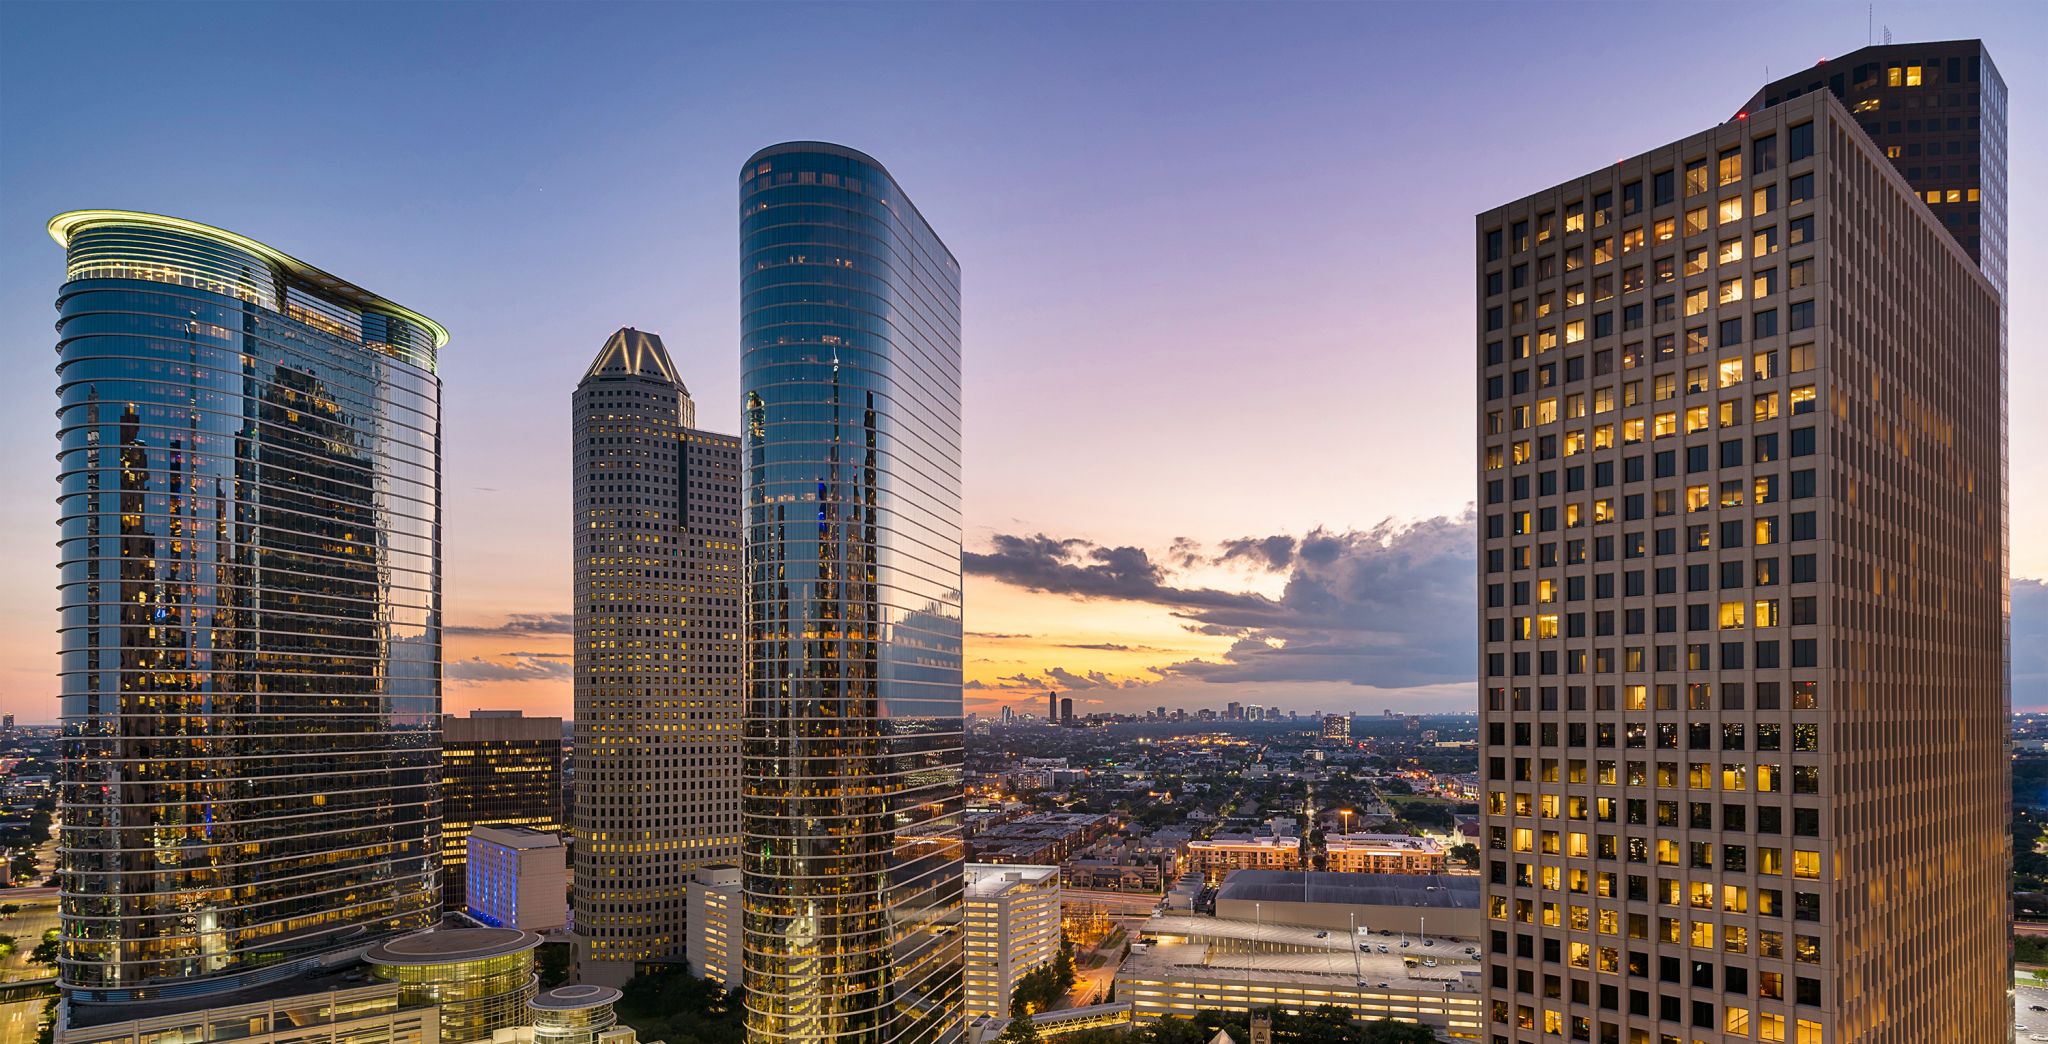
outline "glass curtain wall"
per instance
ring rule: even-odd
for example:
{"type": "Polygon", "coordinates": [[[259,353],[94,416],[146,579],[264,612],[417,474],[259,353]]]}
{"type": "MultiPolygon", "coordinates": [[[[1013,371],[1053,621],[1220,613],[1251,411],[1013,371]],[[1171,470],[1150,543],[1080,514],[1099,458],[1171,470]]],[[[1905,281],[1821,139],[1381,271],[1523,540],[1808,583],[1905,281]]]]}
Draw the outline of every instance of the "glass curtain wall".
{"type": "Polygon", "coordinates": [[[68,253],[68,275],[57,300],[62,745],[60,800],[61,979],[76,1000],[112,1002],[192,995],[286,975],[308,955],[433,926],[439,914],[439,393],[433,359],[448,336],[436,323],[243,237],[188,221],[98,210],[60,215],[49,228],[68,253]]]}
{"type": "Polygon", "coordinates": [[[748,641],[743,900],[749,1040],[884,1043],[954,1041],[963,1033],[960,824],[962,812],[959,266],[880,164],[855,150],[822,143],[791,143],[758,152],[741,171],[742,352],[748,641]]]}

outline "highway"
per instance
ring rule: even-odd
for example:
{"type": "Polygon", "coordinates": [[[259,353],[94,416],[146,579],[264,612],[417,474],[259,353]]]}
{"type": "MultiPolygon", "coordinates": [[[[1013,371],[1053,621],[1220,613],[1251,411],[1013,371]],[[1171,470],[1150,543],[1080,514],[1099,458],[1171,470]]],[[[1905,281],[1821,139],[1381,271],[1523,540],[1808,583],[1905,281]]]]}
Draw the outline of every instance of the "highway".
{"type": "Polygon", "coordinates": [[[38,945],[45,930],[58,927],[56,889],[0,889],[0,905],[15,905],[22,908],[17,914],[0,918],[0,934],[14,936],[18,952],[0,961],[0,983],[47,977],[53,970],[45,966],[27,964],[27,956],[38,945]]]}
{"type": "Polygon", "coordinates": [[[2037,1005],[2048,1008],[2048,989],[2032,986],[2020,986],[2015,989],[2016,1026],[2021,1027],[2014,1030],[2012,1039],[2017,1042],[2027,1042],[2031,1034],[2038,1034],[2048,1037],[2048,1011],[2030,1011],[2029,1007],[2037,1005]]]}
{"type": "Polygon", "coordinates": [[[37,1038],[41,1011],[45,1001],[40,999],[15,1003],[0,1004],[0,1044],[33,1044],[37,1038]]]}

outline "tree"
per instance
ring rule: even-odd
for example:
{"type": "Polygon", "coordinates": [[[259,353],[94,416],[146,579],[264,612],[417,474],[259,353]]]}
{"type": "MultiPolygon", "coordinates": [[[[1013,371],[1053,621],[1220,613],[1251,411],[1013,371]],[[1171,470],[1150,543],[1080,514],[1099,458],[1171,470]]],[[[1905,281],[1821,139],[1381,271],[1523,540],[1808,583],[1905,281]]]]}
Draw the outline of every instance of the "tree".
{"type": "Polygon", "coordinates": [[[1032,1018],[1027,1015],[1020,1017],[1013,1017],[1005,1031],[999,1039],[1002,1044],[1039,1044],[1042,1038],[1039,1028],[1032,1018]]]}
{"type": "Polygon", "coordinates": [[[744,1039],[743,1008],[738,991],[728,991],[717,982],[694,976],[686,965],[680,969],[637,976],[626,984],[617,1011],[622,1021],[636,1030],[642,1040],[664,1040],[671,1044],[715,1044],[744,1039]]]}
{"type": "Polygon", "coordinates": [[[40,942],[31,952],[27,960],[31,963],[54,967],[58,964],[59,929],[52,928],[45,931],[40,942]]]}
{"type": "Polygon", "coordinates": [[[543,988],[552,988],[568,981],[573,960],[572,945],[565,943],[545,943],[536,950],[537,971],[543,988]]]}

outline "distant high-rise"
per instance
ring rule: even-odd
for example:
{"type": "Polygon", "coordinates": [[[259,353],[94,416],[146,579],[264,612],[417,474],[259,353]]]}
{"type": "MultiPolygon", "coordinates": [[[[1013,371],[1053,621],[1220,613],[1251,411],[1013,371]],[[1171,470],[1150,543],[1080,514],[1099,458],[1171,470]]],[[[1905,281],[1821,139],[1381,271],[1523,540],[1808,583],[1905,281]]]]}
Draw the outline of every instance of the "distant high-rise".
{"type": "Polygon", "coordinates": [[[1349,743],[1350,729],[1350,717],[1346,715],[1333,714],[1322,718],[1322,738],[1330,744],[1341,746],[1349,743]]]}
{"type": "MultiPolygon", "coordinates": [[[[1904,163],[1857,123],[1862,115],[1977,111],[1918,91],[1934,63],[1902,71],[1897,92],[1881,60],[1876,88],[1775,93],[1746,115],[1481,214],[1476,221],[1479,607],[1488,1034],[1498,1044],[1550,1034],[1598,1040],[1746,1039],[1885,1044],[2003,1040],[2009,1032],[2007,771],[2004,648],[2005,403],[2000,290],[1987,240],[1980,271],[1946,204],[1932,206],[1904,163]]],[[[1943,81],[1993,76],[1974,59],[1941,65],[1943,81]]],[[[2002,155],[1984,152],[1983,184],[2003,183],[2002,155]]],[[[1843,71],[1848,85],[1870,82],[1866,61],[1843,71]]]]}
{"type": "Polygon", "coordinates": [[[837,145],[802,141],[775,146],[751,156],[740,173],[742,393],[745,412],[748,669],[743,900],[748,1037],[755,1042],[914,1044],[957,1041],[963,1035],[962,826],[963,810],[959,265],[889,175],[873,158],[837,145]]]}
{"type": "Polygon", "coordinates": [[[1068,725],[1073,724],[1073,702],[1071,698],[1061,698],[1058,720],[1061,724],[1068,725]]]}
{"type": "Polygon", "coordinates": [[[463,909],[466,901],[465,875],[470,830],[479,824],[526,828],[549,835],[562,831],[563,747],[562,719],[558,717],[526,718],[520,711],[471,711],[469,717],[442,717],[443,775],[443,850],[442,887],[444,908],[463,909]]]}
{"type": "Polygon", "coordinates": [[[430,319],[251,239],[192,221],[116,210],[59,214],[48,230],[66,250],[67,278],[58,295],[62,783],[59,796],[60,972],[74,1026],[131,1002],[192,998],[294,975],[322,959],[435,925],[440,915],[440,384],[434,366],[448,333],[430,319]]]}
{"type": "Polygon", "coordinates": [[[1059,693],[1051,690],[1048,694],[1048,719],[1055,722],[1060,721],[1059,706],[1059,693]]]}
{"type": "Polygon", "coordinates": [[[739,856],[739,676],[738,439],[695,428],[695,406],[659,336],[626,327],[609,337],[573,393],[576,773],[575,919],[581,981],[617,986],[632,978],[637,961],[680,957],[686,949],[684,888],[693,869],[739,856]]]}

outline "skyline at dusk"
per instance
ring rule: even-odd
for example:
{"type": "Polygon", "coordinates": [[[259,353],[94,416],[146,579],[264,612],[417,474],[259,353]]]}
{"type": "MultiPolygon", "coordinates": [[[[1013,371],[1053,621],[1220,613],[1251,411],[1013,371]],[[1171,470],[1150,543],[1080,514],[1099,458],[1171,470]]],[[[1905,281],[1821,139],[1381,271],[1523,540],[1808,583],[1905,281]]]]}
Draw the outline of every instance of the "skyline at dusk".
{"type": "MultiPolygon", "coordinates": [[[[1701,14],[1674,8],[1515,6],[1228,7],[590,6],[233,7],[95,6],[15,5],[1,51],[0,318],[16,366],[0,430],[20,465],[0,517],[26,544],[0,567],[0,706],[26,724],[55,721],[52,301],[64,258],[43,227],[55,213],[84,208],[140,210],[218,226],[351,278],[444,324],[445,713],[495,707],[568,717],[572,708],[569,397],[596,350],[623,325],[661,335],[707,431],[740,433],[735,173],[750,153],[783,140],[833,141],[881,158],[962,265],[966,711],[1042,713],[1048,688],[1073,697],[1077,713],[1254,704],[1301,712],[1473,711],[1470,215],[1584,171],[1575,156],[1629,156],[1727,118],[1767,80],[1866,43],[1857,4],[1772,7],[1768,28],[1702,49],[1701,14]],[[1661,90],[1660,125],[1575,119],[1613,90],[1661,90]],[[40,41],[90,35],[95,75],[40,41]]],[[[2048,526],[2048,432],[2026,406],[2048,392],[2048,342],[2039,298],[2013,294],[2010,354],[2014,710],[2048,709],[2048,526]]],[[[1896,40],[1991,40],[2015,98],[2040,96],[2048,16],[2022,5],[1889,5],[1875,14],[1896,40]]],[[[2034,227],[2047,151],[2040,105],[2014,105],[2012,226],[2034,227]]],[[[2044,247],[2026,235],[2012,242],[2012,287],[2040,285],[2044,247]]]]}

